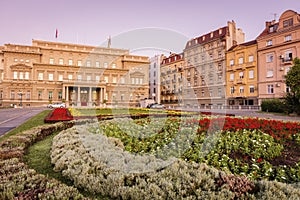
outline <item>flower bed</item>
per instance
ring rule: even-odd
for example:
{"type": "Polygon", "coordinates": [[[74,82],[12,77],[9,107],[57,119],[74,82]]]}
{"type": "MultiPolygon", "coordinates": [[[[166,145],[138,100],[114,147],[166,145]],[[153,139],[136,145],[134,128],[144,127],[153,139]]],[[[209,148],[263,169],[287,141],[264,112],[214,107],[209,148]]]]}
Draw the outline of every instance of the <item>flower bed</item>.
{"type": "Polygon", "coordinates": [[[48,125],[34,128],[11,137],[0,143],[0,199],[84,199],[84,197],[80,194],[76,188],[65,185],[54,179],[49,178],[37,173],[35,170],[29,168],[23,161],[24,153],[29,146],[51,134],[56,131],[60,131],[69,128],[74,125],[71,121],[67,123],[60,123],[53,125],[48,125]]]}
{"type": "MultiPolygon", "coordinates": [[[[246,130],[218,132],[213,150],[206,154],[201,155],[202,145],[205,140],[205,134],[199,133],[199,123],[190,123],[196,119],[189,119],[184,120],[176,118],[160,119],[148,119],[135,120],[131,123],[124,119],[116,119],[109,121],[105,121],[92,125],[76,126],[61,133],[54,138],[53,143],[51,157],[56,170],[62,171],[64,175],[73,180],[75,185],[90,191],[120,199],[180,199],[184,198],[191,199],[232,199],[236,198],[247,199],[300,199],[299,184],[290,185],[273,181],[259,180],[262,176],[256,177],[250,175],[251,179],[246,177],[258,167],[264,168],[260,164],[279,155],[285,146],[269,135],[257,130],[246,130]],[[231,150],[238,150],[243,147],[242,153],[252,158],[250,163],[252,168],[241,176],[229,175],[230,167],[240,171],[240,167],[231,166],[239,163],[229,162],[231,158],[223,158],[224,162],[218,157],[213,155],[231,153],[231,150]],[[211,161],[216,161],[219,166],[226,166],[227,170],[221,172],[202,163],[183,161],[203,157],[201,161],[213,165],[211,161]],[[171,158],[163,160],[159,152],[165,153],[164,147],[169,150],[167,156],[180,155],[181,159],[171,158]],[[251,140],[250,145],[243,145],[250,136],[251,140]],[[192,151],[196,152],[191,158],[187,157],[192,151]],[[185,148],[183,152],[179,153],[181,148],[185,148]],[[221,148],[225,152],[218,152],[221,148]],[[256,163],[252,167],[252,160],[256,163]],[[130,151],[138,153],[133,155],[130,151]],[[266,152],[261,148],[267,148],[266,152]]],[[[294,171],[290,173],[298,176],[300,172],[294,171]]]]}
{"type": "Polygon", "coordinates": [[[62,121],[70,121],[74,119],[69,110],[65,108],[55,108],[52,112],[48,113],[50,114],[46,116],[44,120],[46,124],[47,123],[50,123],[62,121]]]}

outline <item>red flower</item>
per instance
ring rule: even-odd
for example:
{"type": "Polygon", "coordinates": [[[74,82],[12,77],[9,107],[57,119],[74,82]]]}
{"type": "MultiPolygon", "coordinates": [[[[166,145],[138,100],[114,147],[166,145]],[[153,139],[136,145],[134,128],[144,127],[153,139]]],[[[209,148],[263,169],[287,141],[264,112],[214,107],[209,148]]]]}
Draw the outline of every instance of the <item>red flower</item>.
{"type": "Polygon", "coordinates": [[[257,163],[259,163],[263,161],[263,159],[262,158],[258,158],[257,163]]]}

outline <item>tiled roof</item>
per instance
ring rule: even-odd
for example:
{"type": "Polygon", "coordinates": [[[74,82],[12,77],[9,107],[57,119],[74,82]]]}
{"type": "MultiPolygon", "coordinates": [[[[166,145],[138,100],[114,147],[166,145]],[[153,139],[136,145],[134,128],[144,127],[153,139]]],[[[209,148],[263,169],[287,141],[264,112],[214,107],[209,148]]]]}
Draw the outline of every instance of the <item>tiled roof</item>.
{"type": "Polygon", "coordinates": [[[164,58],[161,63],[162,65],[164,64],[168,64],[176,61],[176,62],[182,59],[183,59],[184,54],[182,53],[178,54],[172,54],[168,57],[164,58]]]}
{"type": "Polygon", "coordinates": [[[186,45],[185,49],[201,44],[206,43],[210,41],[214,40],[218,38],[221,38],[227,35],[228,31],[228,26],[227,26],[220,28],[216,30],[196,38],[189,40],[186,45]]]}
{"type": "Polygon", "coordinates": [[[237,45],[232,46],[228,51],[231,51],[235,49],[236,47],[241,46],[250,46],[258,43],[257,42],[256,40],[251,40],[253,41],[250,41],[237,45]]]}
{"type": "Polygon", "coordinates": [[[266,28],[262,31],[264,32],[260,33],[260,35],[256,38],[258,38],[271,34],[276,33],[279,25],[279,22],[275,23],[271,25],[270,26],[266,26],[266,28]],[[273,32],[271,32],[269,31],[270,27],[271,26],[273,26],[274,27],[273,32]]]}

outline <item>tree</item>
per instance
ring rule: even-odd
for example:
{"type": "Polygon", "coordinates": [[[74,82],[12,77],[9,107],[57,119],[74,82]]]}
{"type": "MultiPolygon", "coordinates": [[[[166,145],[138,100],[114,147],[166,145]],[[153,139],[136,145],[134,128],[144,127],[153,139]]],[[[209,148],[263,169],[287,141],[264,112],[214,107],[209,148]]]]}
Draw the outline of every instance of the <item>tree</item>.
{"type": "Polygon", "coordinates": [[[300,60],[299,58],[295,58],[293,62],[294,65],[293,66],[289,71],[287,74],[286,79],[286,84],[290,89],[285,98],[285,102],[287,106],[289,114],[290,113],[295,112],[298,114],[300,114],[300,60]]]}

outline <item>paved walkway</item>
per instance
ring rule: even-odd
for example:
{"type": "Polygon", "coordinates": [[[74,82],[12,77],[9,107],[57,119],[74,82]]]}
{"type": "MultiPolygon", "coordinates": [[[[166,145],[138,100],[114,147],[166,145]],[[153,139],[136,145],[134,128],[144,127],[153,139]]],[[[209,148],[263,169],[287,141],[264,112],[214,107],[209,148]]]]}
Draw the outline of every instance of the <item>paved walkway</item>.
{"type": "Polygon", "coordinates": [[[227,114],[234,114],[235,116],[250,117],[256,117],[260,118],[271,119],[287,121],[299,121],[300,123],[300,118],[298,115],[297,117],[281,115],[280,114],[262,113],[256,110],[244,110],[222,109],[211,109],[213,110],[207,109],[192,109],[184,108],[181,110],[192,111],[196,111],[201,112],[199,111],[208,112],[218,113],[227,114]]]}
{"type": "Polygon", "coordinates": [[[43,108],[37,107],[39,108],[16,108],[4,109],[0,109],[0,136],[4,135],[6,133],[15,128],[37,114],[46,109],[47,108],[43,108]]]}

